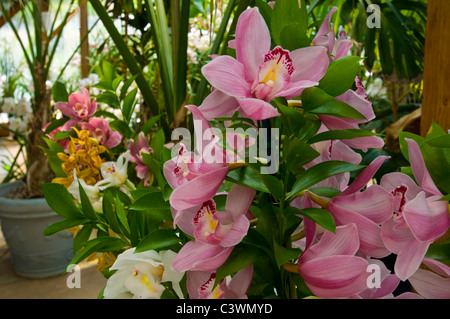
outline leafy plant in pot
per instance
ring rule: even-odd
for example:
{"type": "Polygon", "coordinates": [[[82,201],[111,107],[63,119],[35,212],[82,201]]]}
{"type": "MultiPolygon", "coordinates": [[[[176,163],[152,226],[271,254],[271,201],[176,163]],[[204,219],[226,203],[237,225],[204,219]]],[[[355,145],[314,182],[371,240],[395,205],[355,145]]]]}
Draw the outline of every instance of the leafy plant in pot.
{"type": "MultiPolygon", "coordinates": [[[[47,155],[44,151],[46,145],[43,128],[51,119],[51,91],[47,84],[49,77],[49,71],[66,22],[74,12],[70,10],[75,0],[69,2],[60,0],[55,5],[56,10],[53,19],[49,11],[48,4],[41,0],[29,1],[11,2],[8,7],[4,2],[0,2],[0,9],[22,51],[33,82],[33,89],[31,93],[30,104],[33,120],[29,121],[26,132],[16,135],[16,139],[19,143],[20,147],[16,158],[22,155],[25,161],[26,170],[22,176],[11,179],[12,174],[8,174],[0,186],[0,217],[3,233],[9,248],[15,272],[23,277],[40,278],[61,274],[65,270],[73,255],[73,234],[67,231],[53,236],[44,236],[42,233],[47,226],[61,219],[47,204],[43,195],[41,184],[51,181],[54,176],[50,168],[47,155]],[[19,34],[19,27],[24,27],[27,35],[27,44],[19,34]],[[21,17],[22,26],[13,20],[14,12],[21,17]]],[[[9,170],[18,168],[12,165],[9,170]]]]}

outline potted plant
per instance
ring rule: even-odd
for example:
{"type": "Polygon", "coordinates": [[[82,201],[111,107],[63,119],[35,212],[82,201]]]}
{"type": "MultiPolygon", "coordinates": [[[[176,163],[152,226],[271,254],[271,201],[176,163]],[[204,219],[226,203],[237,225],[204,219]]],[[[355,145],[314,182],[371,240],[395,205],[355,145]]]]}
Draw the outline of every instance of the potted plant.
{"type": "MultiPolygon", "coordinates": [[[[43,229],[61,218],[52,211],[44,199],[41,184],[51,181],[54,175],[49,165],[47,156],[42,149],[45,145],[43,128],[52,118],[51,103],[51,92],[49,84],[49,72],[65,25],[73,12],[69,9],[75,1],[66,2],[61,0],[54,3],[56,10],[53,19],[48,11],[48,4],[43,1],[37,1],[24,1],[11,2],[8,7],[4,1],[0,2],[1,13],[10,27],[23,54],[32,79],[32,87],[29,101],[23,101],[32,120],[22,126],[21,132],[13,130],[20,147],[17,156],[22,155],[25,162],[25,170],[23,176],[15,176],[11,171],[0,187],[0,214],[2,230],[9,248],[14,268],[18,274],[27,277],[45,277],[62,273],[72,257],[72,249],[73,237],[71,232],[64,232],[52,237],[46,237],[42,235],[43,229]],[[24,28],[26,39],[19,32],[19,24],[13,20],[14,12],[19,18],[22,23],[20,27],[24,28]]],[[[13,165],[10,169],[14,170],[17,166],[13,165]]]]}

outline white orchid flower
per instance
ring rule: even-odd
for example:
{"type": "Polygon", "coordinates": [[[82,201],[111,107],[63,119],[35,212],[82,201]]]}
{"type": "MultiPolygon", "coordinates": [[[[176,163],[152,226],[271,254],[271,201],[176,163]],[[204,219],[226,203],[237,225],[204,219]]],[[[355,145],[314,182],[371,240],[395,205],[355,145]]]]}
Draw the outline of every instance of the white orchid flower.
{"type": "Polygon", "coordinates": [[[167,282],[172,282],[172,286],[177,295],[181,298],[183,297],[180,285],[184,272],[176,272],[171,269],[171,265],[177,253],[169,250],[158,252],[153,250],[137,253],[135,253],[135,248],[132,248],[119,255],[110,270],[117,270],[108,280],[103,295],[105,299],[120,299],[124,298],[143,299],[159,299],[166,288],[160,283],[167,282]]]}
{"type": "Polygon", "coordinates": [[[74,180],[71,184],[67,189],[69,192],[77,201],[81,201],[79,189],[79,183],[81,184],[95,211],[102,212],[102,198],[100,194],[100,190],[97,186],[93,185],[88,185],[84,180],[80,179],[76,176],[76,170],[73,171],[74,180]]]}
{"type": "Polygon", "coordinates": [[[128,167],[128,163],[130,159],[130,153],[131,152],[127,151],[118,157],[116,162],[111,161],[103,163],[100,169],[103,180],[99,181],[96,185],[101,190],[114,186],[126,186],[129,188],[135,188],[132,182],[128,180],[128,175],[127,171],[128,167]]]}

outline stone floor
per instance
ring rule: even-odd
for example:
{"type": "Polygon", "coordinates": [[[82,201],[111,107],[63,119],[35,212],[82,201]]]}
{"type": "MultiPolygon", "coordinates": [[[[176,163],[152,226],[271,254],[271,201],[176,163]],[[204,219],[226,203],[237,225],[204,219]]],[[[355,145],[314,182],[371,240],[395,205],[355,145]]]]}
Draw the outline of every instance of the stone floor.
{"type": "MultiPolygon", "coordinates": [[[[20,277],[15,273],[9,252],[8,246],[0,229],[0,299],[96,299],[106,283],[106,280],[102,274],[97,271],[97,267],[95,263],[89,263],[85,262],[80,264],[80,288],[69,288],[67,282],[71,283],[70,273],[63,275],[42,279],[31,279],[20,277]]],[[[2,137],[0,140],[0,162],[7,161],[11,156],[18,149],[16,144],[7,138],[2,137]]],[[[0,182],[6,174],[2,163],[0,166],[0,182]]]]}

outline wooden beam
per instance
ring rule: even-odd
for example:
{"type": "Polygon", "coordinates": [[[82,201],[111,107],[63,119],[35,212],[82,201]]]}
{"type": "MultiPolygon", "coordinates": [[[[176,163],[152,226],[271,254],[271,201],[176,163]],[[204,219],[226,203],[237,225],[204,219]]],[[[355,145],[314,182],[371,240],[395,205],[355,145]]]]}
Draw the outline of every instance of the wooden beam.
{"type": "Polygon", "coordinates": [[[446,0],[429,0],[427,11],[427,25],[425,45],[424,72],[424,86],[421,123],[421,135],[425,136],[429,129],[433,120],[435,122],[447,131],[450,127],[450,92],[448,83],[450,71],[450,19],[446,16],[450,11],[450,1],[446,0]]]}
{"type": "MultiPolygon", "coordinates": [[[[15,14],[16,14],[21,11],[23,2],[15,2],[8,10],[8,14],[11,19],[15,14]]],[[[6,18],[2,15],[1,17],[0,15],[0,28],[7,23],[7,22],[6,18]]]]}
{"type": "Polygon", "coordinates": [[[81,78],[87,78],[90,72],[89,53],[88,30],[88,23],[87,0],[79,0],[80,14],[80,34],[81,48],[80,46],[81,54],[81,78]]]}

